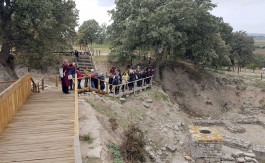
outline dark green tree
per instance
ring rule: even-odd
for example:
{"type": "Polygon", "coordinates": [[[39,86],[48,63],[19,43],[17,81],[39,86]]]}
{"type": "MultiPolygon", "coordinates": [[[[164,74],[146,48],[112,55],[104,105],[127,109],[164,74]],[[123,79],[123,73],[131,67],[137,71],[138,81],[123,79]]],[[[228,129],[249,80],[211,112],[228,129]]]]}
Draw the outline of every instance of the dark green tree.
{"type": "Polygon", "coordinates": [[[77,24],[78,12],[75,7],[75,2],[72,0],[59,0],[55,1],[51,0],[0,0],[0,37],[2,41],[2,46],[0,54],[0,62],[5,66],[13,68],[13,58],[9,51],[13,48],[18,52],[25,54],[26,63],[30,66],[38,66],[35,68],[44,68],[50,61],[52,52],[62,46],[69,45],[71,42],[71,38],[76,34],[74,29],[77,24]]]}
{"type": "Polygon", "coordinates": [[[89,20],[88,20],[83,23],[80,27],[78,31],[78,39],[79,44],[83,44],[88,45],[89,43],[92,44],[98,39],[100,35],[101,29],[97,21],[93,19],[89,20]]]}
{"type": "Polygon", "coordinates": [[[130,59],[132,57],[139,51],[147,51],[152,53],[158,62],[166,58],[174,59],[177,57],[188,59],[201,64],[218,66],[222,64],[230,64],[229,57],[229,47],[221,37],[219,25],[220,19],[214,16],[209,12],[216,6],[209,0],[188,0],[184,1],[180,0],[158,0],[154,1],[146,0],[116,0],[116,8],[110,12],[112,16],[113,23],[110,27],[110,38],[112,46],[112,57],[122,60],[130,59]]]}
{"type": "Polygon", "coordinates": [[[237,63],[239,67],[244,67],[252,61],[254,56],[253,53],[254,49],[255,51],[254,41],[253,37],[248,36],[246,32],[240,31],[238,32],[234,32],[232,38],[230,45],[232,49],[231,50],[231,54],[237,63]]]}

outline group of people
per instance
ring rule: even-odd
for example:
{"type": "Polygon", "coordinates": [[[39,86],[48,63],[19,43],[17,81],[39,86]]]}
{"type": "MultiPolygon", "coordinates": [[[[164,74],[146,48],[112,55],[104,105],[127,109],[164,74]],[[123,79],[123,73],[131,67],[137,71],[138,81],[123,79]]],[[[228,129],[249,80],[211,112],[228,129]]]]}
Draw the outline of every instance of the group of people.
{"type": "MultiPolygon", "coordinates": [[[[122,85],[121,89],[123,93],[126,89],[132,90],[135,86],[140,87],[141,87],[147,84],[150,84],[151,80],[151,79],[147,77],[150,77],[154,75],[154,69],[151,67],[141,69],[139,65],[136,70],[131,65],[127,66],[125,72],[121,74],[120,68],[116,68],[112,67],[109,72],[110,73],[108,83],[109,81],[110,86],[109,88],[111,93],[119,94],[120,88],[118,85],[122,85]],[[115,86],[115,92],[113,92],[113,86],[115,86]]],[[[62,90],[65,94],[69,94],[69,89],[73,91],[73,79],[75,78],[75,74],[77,75],[78,83],[78,89],[82,89],[81,84],[82,79],[85,79],[84,87],[89,87],[89,86],[93,88],[102,90],[102,92],[105,88],[105,78],[102,72],[99,74],[93,71],[95,70],[91,68],[91,72],[88,71],[88,67],[85,67],[83,75],[79,68],[74,67],[76,66],[75,62],[69,65],[68,60],[64,60],[60,72],[60,76],[62,83],[62,90]]]]}
{"type": "Polygon", "coordinates": [[[97,73],[92,69],[90,73],[89,74],[88,67],[85,67],[83,75],[79,67],[77,68],[74,66],[76,65],[75,62],[69,65],[68,60],[64,60],[63,63],[62,67],[60,69],[60,76],[62,83],[62,90],[65,94],[69,94],[69,89],[72,90],[73,90],[73,79],[75,78],[75,74],[77,75],[78,83],[78,89],[82,89],[81,84],[82,79],[85,78],[85,82],[84,87],[88,87],[90,83],[91,85],[91,87],[97,89],[100,87],[99,89],[102,90],[106,89],[105,88],[104,80],[106,80],[102,72],[100,75],[97,73]],[[91,80],[90,82],[90,78],[91,76],[91,80]]]}
{"type": "MultiPolygon", "coordinates": [[[[154,75],[154,69],[151,67],[150,67],[142,69],[138,65],[136,70],[132,66],[128,65],[126,68],[125,72],[122,75],[119,68],[111,68],[109,72],[110,73],[109,82],[111,84],[109,88],[111,93],[113,93],[113,85],[122,85],[121,89],[123,93],[126,89],[132,90],[135,86],[135,83],[137,87],[141,87],[147,84],[150,84],[151,79],[147,77],[150,77],[154,75]],[[137,81],[136,83],[134,82],[137,81]]],[[[119,86],[116,86],[114,92],[115,90],[115,94],[119,94],[120,88],[119,86]]]]}

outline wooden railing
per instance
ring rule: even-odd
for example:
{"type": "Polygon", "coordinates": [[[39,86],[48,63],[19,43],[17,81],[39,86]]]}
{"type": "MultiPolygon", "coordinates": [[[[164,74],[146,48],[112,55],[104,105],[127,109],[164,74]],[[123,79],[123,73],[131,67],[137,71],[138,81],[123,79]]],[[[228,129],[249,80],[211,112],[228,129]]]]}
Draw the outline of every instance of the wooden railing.
{"type": "Polygon", "coordinates": [[[29,74],[18,80],[0,94],[0,134],[8,124],[13,118],[16,113],[18,112],[21,107],[25,102],[31,94],[31,75],[29,74]]]}
{"type": "Polygon", "coordinates": [[[31,77],[32,85],[32,92],[35,93],[40,93],[40,86],[43,91],[44,89],[44,78],[42,78],[37,82],[35,82],[31,77]]]}
{"type": "MultiPolygon", "coordinates": [[[[122,84],[116,85],[111,84],[108,82],[104,80],[101,80],[97,78],[93,77],[87,77],[77,78],[80,80],[85,80],[85,84],[87,79],[89,82],[89,84],[81,89],[78,89],[78,92],[91,91],[101,94],[107,94],[109,95],[113,92],[112,96],[115,97],[120,97],[120,96],[129,94],[134,93],[140,90],[146,89],[147,87],[151,87],[152,85],[153,80],[153,76],[149,76],[151,77],[148,77],[133,81],[122,84]],[[97,80],[97,88],[92,88],[91,81],[92,79],[97,80]],[[105,87],[104,89],[101,89],[101,82],[103,82],[105,87]],[[131,91],[128,87],[132,85],[133,85],[131,91]],[[141,82],[141,84],[137,85],[138,82],[141,82]],[[118,91],[118,94],[115,94],[115,89],[117,93],[118,91]],[[122,88],[124,88],[124,91],[122,91],[122,88]],[[109,88],[110,86],[111,88],[111,89],[109,88]]],[[[79,83],[76,81],[73,83],[76,85],[79,83]]]]}
{"type": "Polygon", "coordinates": [[[6,81],[0,82],[0,84],[7,84],[16,82],[18,80],[12,80],[10,81],[6,81]]]}
{"type": "MultiPolygon", "coordinates": [[[[75,97],[75,136],[79,136],[79,124],[78,109],[78,93],[77,84],[74,85],[75,97]]],[[[74,81],[74,83],[77,83],[77,78],[75,78],[74,81]]],[[[77,74],[74,75],[77,76],[77,74]]]]}

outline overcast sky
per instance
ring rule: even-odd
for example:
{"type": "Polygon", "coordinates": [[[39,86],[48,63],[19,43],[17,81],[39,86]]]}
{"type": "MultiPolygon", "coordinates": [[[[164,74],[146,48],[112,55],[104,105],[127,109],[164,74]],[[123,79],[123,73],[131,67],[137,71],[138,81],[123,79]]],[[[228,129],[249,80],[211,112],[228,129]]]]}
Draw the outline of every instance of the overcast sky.
{"type": "MultiPolygon", "coordinates": [[[[213,0],[213,2],[219,6],[213,10],[212,13],[217,16],[223,17],[225,22],[229,23],[236,31],[241,30],[247,31],[249,33],[265,33],[265,0],[213,0]]],[[[77,9],[80,11],[79,16],[80,17],[79,24],[82,24],[86,20],[92,19],[96,19],[100,24],[105,23],[110,24],[110,17],[107,12],[115,7],[114,2],[116,0],[75,0],[77,5],[77,9]]]]}

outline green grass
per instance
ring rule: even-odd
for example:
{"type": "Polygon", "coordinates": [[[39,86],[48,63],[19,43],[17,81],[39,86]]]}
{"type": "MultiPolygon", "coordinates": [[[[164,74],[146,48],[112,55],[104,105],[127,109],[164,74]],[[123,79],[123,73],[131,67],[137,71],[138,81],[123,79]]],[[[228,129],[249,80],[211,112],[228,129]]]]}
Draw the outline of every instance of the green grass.
{"type": "Polygon", "coordinates": [[[265,88],[265,82],[260,80],[256,80],[254,84],[252,85],[255,87],[263,89],[265,88]]]}
{"type": "Polygon", "coordinates": [[[108,62],[108,56],[99,56],[95,55],[94,57],[94,61],[97,62],[108,62]]]}
{"type": "Polygon", "coordinates": [[[164,100],[164,101],[168,101],[168,96],[163,93],[159,92],[154,92],[153,95],[154,98],[156,99],[160,98],[164,100]]]}
{"type": "Polygon", "coordinates": [[[110,49],[110,45],[108,44],[93,44],[88,46],[90,46],[90,48],[97,48],[110,49]]]}
{"type": "Polygon", "coordinates": [[[265,46],[265,39],[261,39],[259,40],[255,40],[255,46],[265,46]]]}

